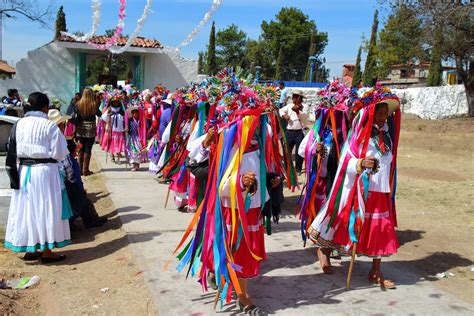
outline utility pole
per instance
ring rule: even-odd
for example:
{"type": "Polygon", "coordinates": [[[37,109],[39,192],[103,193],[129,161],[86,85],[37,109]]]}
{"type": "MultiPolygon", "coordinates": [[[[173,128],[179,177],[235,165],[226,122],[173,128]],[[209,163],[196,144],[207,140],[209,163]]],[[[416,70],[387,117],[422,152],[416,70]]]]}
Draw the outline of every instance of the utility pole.
{"type": "Polygon", "coordinates": [[[3,13],[0,13],[0,60],[3,60],[3,13]]]}

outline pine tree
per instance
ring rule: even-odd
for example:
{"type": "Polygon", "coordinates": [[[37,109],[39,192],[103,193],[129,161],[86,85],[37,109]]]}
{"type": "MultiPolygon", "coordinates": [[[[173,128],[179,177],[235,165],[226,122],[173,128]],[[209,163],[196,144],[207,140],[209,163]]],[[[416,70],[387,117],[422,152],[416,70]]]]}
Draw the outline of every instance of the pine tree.
{"type": "Polygon", "coordinates": [[[376,45],[378,25],[379,21],[378,20],[378,10],[375,10],[373,22],[371,32],[371,36],[369,44],[368,51],[363,77],[363,84],[366,86],[374,86],[377,80],[377,68],[376,49],[376,45]]]}
{"type": "Polygon", "coordinates": [[[431,54],[430,66],[428,75],[427,80],[427,86],[438,86],[442,85],[442,57],[441,53],[443,37],[443,29],[441,25],[437,27],[435,33],[433,46],[431,54]]]}
{"type": "Polygon", "coordinates": [[[215,22],[213,22],[211,29],[208,48],[207,70],[207,75],[213,75],[217,74],[218,70],[217,67],[218,69],[216,58],[216,41],[215,22]]]}
{"type": "Polygon", "coordinates": [[[358,87],[359,85],[362,80],[361,63],[361,52],[362,48],[360,45],[357,56],[356,61],[355,69],[353,74],[352,85],[354,87],[358,87]]]}
{"type": "MultiPolygon", "coordinates": [[[[309,50],[309,54],[308,57],[314,56],[316,52],[317,47],[316,46],[316,41],[317,39],[315,35],[313,33],[311,37],[311,42],[309,50]]],[[[305,81],[310,81],[310,77],[311,69],[311,63],[308,59],[308,63],[306,68],[305,77],[305,81]]],[[[314,79],[314,72],[313,74],[313,78],[311,78],[312,79],[314,79]]]]}
{"type": "Polygon", "coordinates": [[[204,52],[201,52],[201,50],[198,54],[198,74],[204,74],[205,69],[204,58],[204,52]]]}
{"type": "Polygon", "coordinates": [[[66,23],[66,16],[63,10],[63,6],[61,6],[58,11],[57,14],[57,16],[55,24],[55,35],[54,39],[57,40],[61,37],[61,32],[67,32],[66,23]]]}
{"type": "Polygon", "coordinates": [[[275,79],[278,80],[282,80],[285,78],[282,78],[284,71],[284,56],[283,49],[284,48],[280,47],[277,61],[276,68],[275,79]]]}

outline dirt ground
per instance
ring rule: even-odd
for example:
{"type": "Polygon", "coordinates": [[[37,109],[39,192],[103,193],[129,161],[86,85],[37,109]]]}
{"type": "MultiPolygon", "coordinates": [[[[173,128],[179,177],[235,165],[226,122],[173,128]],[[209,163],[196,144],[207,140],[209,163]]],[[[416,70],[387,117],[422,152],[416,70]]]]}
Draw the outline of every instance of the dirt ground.
{"type": "MultiPolygon", "coordinates": [[[[94,202],[99,214],[108,216],[109,220],[103,227],[94,229],[72,232],[73,245],[57,251],[66,254],[67,258],[65,262],[55,265],[27,264],[16,255],[0,246],[0,278],[6,278],[37,275],[41,277],[41,283],[37,287],[22,291],[0,290],[0,315],[154,315],[154,305],[141,273],[136,265],[127,239],[106,188],[103,179],[99,174],[86,178],[85,183],[89,196],[94,202]],[[105,288],[110,289],[105,294],[100,290],[105,288]]],[[[0,231],[0,240],[4,235],[0,231]]]]}
{"type": "MultiPolygon", "coordinates": [[[[455,119],[436,121],[428,121],[404,115],[399,150],[399,157],[397,202],[399,229],[398,234],[401,246],[398,254],[392,259],[402,262],[439,287],[470,303],[474,303],[474,271],[474,244],[472,240],[474,233],[474,151],[472,147],[474,136],[474,119],[455,119]],[[452,273],[448,278],[438,279],[435,275],[442,272],[452,273]]],[[[109,216],[110,220],[103,228],[73,232],[74,244],[63,251],[69,257],[65,263],[53,266],[28,265],[10,252],[0,247],[0,277],[39,275],[43,280],[38,287],[23,291],[0,290],[0,314],[35,315],[91,314],[96,315],[142,315],[153,314],[154,307],[140,272],[135,264],[125,235],[100,175],[95,175],[86,180],[86,186],[100,214],[109,216]],[[101,293],[101,288],[110,288],[108,293],[101,293]]]]}

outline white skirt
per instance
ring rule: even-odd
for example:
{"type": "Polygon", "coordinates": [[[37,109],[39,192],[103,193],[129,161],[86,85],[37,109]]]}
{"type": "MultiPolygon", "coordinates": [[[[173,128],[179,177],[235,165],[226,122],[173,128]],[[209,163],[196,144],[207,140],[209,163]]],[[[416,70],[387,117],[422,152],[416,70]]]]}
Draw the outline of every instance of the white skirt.
{"type": "Polygon", "coordinates": [[[10,206],[5,241],[5,246],[16,252],[33,252],[37,250],[43,250],[63,247],[71,243],[69,224],[68,220],[61,220],[62,210],[62,201],[59,165],[50,163],[31,166],[19,166],[20,180],[20,190],[13,190],[10,206]]]}

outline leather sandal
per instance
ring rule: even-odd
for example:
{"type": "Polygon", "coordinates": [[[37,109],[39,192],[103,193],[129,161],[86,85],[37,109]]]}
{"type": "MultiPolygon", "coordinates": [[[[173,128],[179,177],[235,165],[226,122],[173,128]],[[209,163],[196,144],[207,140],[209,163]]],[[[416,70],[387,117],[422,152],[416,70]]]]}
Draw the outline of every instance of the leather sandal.
{"type": "Polygon", "coordinates": [[[41,257],[41,261],[43,264],[54,263],[58,262],[63,261],[66,259],[66,256],[62,254],[54,257],[41,257]]]}
{"type": "Polygon", "coordinates": [[[24,257],[22,259],[25,261],[35,261],[41,258],[41,257],[43,253],[41,252],[33,252],[29,253],[25,253],[24,257]]]}
{"type": "Polygon", "coordinates": [[[396,285],[394,281],[389,279],[384,279],[383,276],[377,275],[378,274],[373,274],[372,271],[371,271],[368,277],[368,279],[371,284],[380,285],[382,289],[396,289],[396,285]]]}

